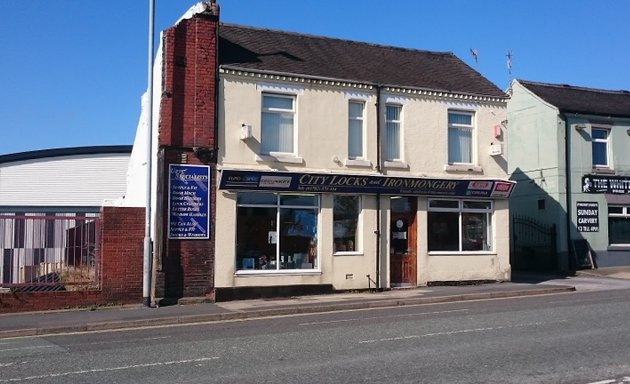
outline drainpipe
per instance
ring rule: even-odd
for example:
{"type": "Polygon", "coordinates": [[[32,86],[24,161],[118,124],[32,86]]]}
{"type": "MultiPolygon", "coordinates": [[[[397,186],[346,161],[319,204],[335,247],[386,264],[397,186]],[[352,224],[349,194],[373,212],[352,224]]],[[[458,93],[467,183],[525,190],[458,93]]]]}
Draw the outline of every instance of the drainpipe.
{"type": "Polygon", "coordinates": [[[572,260],[571,247],[572,249],[571,234],[571,229],[572,223],[571,214],[572,210],[571,189],[571,173],[570,150],[571,145],[570,141],[571,129],[568,119],[565,114],[561,114],[562,117],[565,123],[565,180],[566,202],[566,209],[567,255],[568,268],[570,273],[573,273],[575,269],[575,264],[572,260]]]}
{"type": "MultiPolygon", "coordinates": [[[[376,229],[375,233],[376,237],[376,287],[377,291],[381,289],[380,273],[381,251],[381,205],[380,200],[381,196],[379,192],[376,195],[376,229]]],[[[377,115],[376,124],[376,131],[377,159],[376,170],[378,174],[382,174],[381,161],[381,122],[382,118],[380,108],[381,93],[382,85],[376,85],[376,111],[377,115]]]]}

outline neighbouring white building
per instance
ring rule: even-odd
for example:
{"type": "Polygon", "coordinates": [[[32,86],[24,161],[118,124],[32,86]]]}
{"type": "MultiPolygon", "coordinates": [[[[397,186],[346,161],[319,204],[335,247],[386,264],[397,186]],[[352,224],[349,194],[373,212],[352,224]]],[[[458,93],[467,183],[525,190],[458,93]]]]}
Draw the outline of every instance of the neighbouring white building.
{"type": "Polygon", "coordinates": [[[69,249],[75,247],[81,248],[88,238],[76,238],[76,233],[90,237],[89,241],[93,241],[95,234],[94,222],[84,218],[97,217],[101,206],[107,201],[121,198],[126,192],[126,178],[131,146],[92,146],[84,147],[51,149],[0,155],[0,253],[0,284],[24,283],[30,277],[36,277],[42,274],[34,270],[41,264],[60,262],[69,249]],[[77,232],[75,228],[87,226],[85,231],[77,232]]]}

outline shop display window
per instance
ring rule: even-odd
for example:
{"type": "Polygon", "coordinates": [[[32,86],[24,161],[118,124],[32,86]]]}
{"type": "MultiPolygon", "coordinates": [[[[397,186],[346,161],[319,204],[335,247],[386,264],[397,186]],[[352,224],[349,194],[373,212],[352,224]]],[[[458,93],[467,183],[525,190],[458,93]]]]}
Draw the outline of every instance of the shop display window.
{"type": "Polygon", "coordinates": [[[492,251],[491,232],[492,202],[488,201],[448,200],[429,200],[428,225],[428,248],[429,252],[436,251],[456,252],[471,251],[492,251]]]}
{"type": "Polygon", "coordinates": [[[609,245],[630,245],[630,206],[609,206],[608,211],[608,227],[609,245]]]}
{"type": "Polygon", "coordinates": [[[313,270],[318,268],[317,242],[317,235],[319,204],[319,198],[315,195],[288,195],[268,193],[239,193],[237,198],[236,270],[284,270],[307,269],[313,270]]]}
{"type": "Polygon", "coordinates": [[[359,240],[358,236],[359,216],[361,209],[361,197],[354,195],[339,195],[334,197],[333,220],[333,248],[335,253],[346,252],[359,252],[359,240]]]}

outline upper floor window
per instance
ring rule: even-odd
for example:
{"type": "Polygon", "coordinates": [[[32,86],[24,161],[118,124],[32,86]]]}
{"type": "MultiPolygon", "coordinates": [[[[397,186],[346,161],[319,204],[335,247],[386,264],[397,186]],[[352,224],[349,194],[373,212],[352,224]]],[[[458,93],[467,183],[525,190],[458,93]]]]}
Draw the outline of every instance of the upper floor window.
{"type": "Polygon", "coordinates": [[[385,137],[384,160],[389,161],[401,160],[401,114],[402,106],[398,105],[392,105],[388,104],[386,107],[385,130],[385,137]]]}
{"type": "Polygon", "coordinates": [[[608,168],[610,167],[608,159],[609,159],[608,153],[609,149],[608,140],[610,131],[608,129],[596,128],[592,128],[591,132],[592,146],[592,166],[596,168],[608,168]]]}
{"type": "Polygon", "coordinates": [[[262,93],[261,140],[261,153],[267,155],[275,152],[286,153],[294,153],[294,127],[295,105],[295,96],[287,95],[268,94],[262,93]]]}
{"type": "Polygon", "coordinates": [[[364,157],[363,139],[364,135],[364,102],[360,101],[350,101],[348,105],[348,158],[353,159],[358,159],[364,157]]]}
{"type": "Polygon", "coordinates": [[[460,163],[469,164],[473,163],[473,128],[474,130],[473,120],[474,114],[469,112],[456,112],[450,111],[448,114],[448,164],[456,164],[460,163]]]}

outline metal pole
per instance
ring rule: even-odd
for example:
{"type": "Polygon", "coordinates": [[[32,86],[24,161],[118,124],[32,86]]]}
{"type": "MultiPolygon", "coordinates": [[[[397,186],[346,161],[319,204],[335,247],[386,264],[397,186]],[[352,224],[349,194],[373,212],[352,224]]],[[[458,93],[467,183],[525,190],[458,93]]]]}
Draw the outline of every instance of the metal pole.
{"type": "Polygon", "coordinates": [[[147,148],[146,171],[146,197],[145,220],[144,252],[143,263],[143,305],[150,308],[151,277],[152,269],[151,211],[152,183],[152,128],[153,106],[153,67],[154,55],[153,51],[154,41],[154,0],[149,0],[149,22],[148,45],[148,64],[147,68],[148,76],[147,100],[148,98],[147,113],[147,133],[146,142],[147,148]]]}

